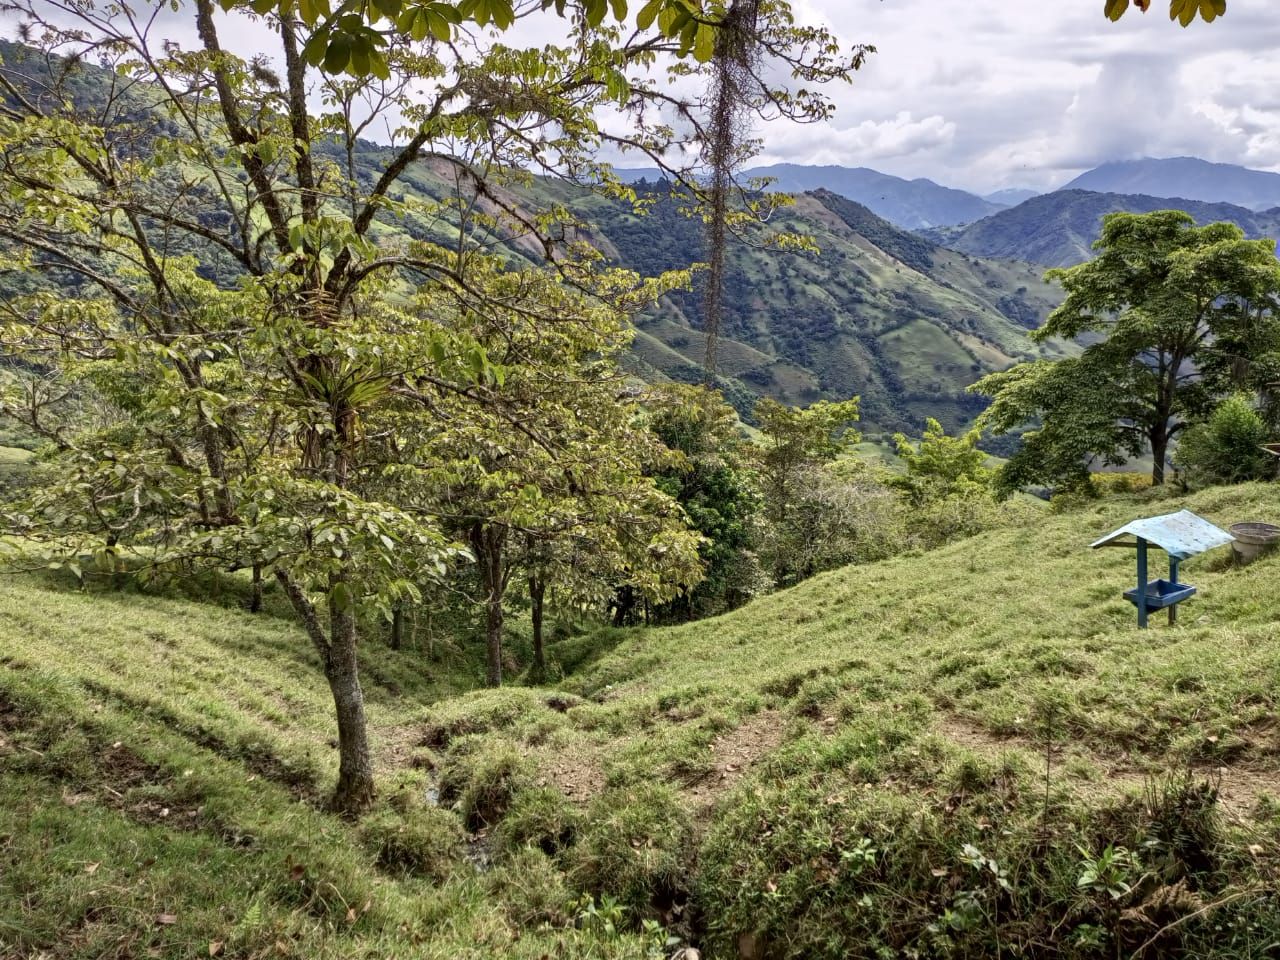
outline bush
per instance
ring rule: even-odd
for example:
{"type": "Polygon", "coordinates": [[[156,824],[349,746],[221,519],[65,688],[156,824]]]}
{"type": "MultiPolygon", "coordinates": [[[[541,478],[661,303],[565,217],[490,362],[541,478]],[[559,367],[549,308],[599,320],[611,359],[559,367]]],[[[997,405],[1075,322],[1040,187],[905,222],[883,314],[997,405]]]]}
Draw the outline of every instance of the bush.
{"type": "Polygon", "coordinates": [[[465,836],[458,818],[448,811],[429,807],[414,810],[404,817],[389,814],[370,816],[360,824],[361,841],[375,854],[379,866],[387,870],[424,877],[443,883],[463,860],[465,836]]]}
{"type": "Polygon", "coordinates": [[[526,847],[535,847],[552,856],[572,844],[581,818],[579,812],[559,790],[547,787],[521,792],[514,797],[509,808],[498,829],[497,840],[501,847],[514,854],[526,847]]]}
{"type": "Polygon", "coordinates": [[[505,815],[517,793],[532,786],[531,763],[509,742],[491,742],[469,738],[458,743],[441,769],[440,786],[440,801],[453,804],[469,829],[476,830],[498,824],[505,815]]]}
{"type": "Polygon", "coordinates": [[[591,804],[577,843],[570,852],[571,876],[579,887],[593,894],[609,895],[631,911],[636,920],[651,915],[685,899],[692,867],[691,821],[673,790],[664,785],[650,783],[604,792],[591,804]]]}
{"type": "Polygon", "coordinates": [[[1090,475],[1090,486],[1096,496],[1105,496],[1113,494],[1124,494],[1141,492],[1152,487],[1152,479],[1150,473],[1134,472],[1115,472],[1105,473],[1099,472],[1090,475]]]}
{"type": "Polygon", "coordinates": [[[1259,447],[1269,440],[1268,429],[1248,398],[1242,395],[1236,395],[1225,400],[1215,409],[1208,422],[1190,427],[1184,432],[1174,456],[1175,465],[1184,471],[1188,481],[1202,484],[1237,483],[1264,478],[1272,473],[1274,464],[1271,457],[1259,447]]]}

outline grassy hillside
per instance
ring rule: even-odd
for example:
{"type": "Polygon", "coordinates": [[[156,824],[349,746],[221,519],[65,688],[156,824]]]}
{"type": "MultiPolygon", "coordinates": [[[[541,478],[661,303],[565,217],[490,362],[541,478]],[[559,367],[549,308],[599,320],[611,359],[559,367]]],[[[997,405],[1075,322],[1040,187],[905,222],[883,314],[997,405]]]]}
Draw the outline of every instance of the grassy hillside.
{"type": "Polygon", "coordinates": [[[1102,217],[1114,212],[1144,213],[1173,208],[1187,211],[1200,224],[1221,221],[1237,223],[1249,238],[1280,238],[1280,218],[1275,211],[1258,212],[1231,204],[1114,193],[1099,193],[1076,189],[1065,189],[1032,198],[1023,203],[967,225],[925,231],[925,236],[951,249],[979,257],[1014,258],[1048,266],[1070,266],[1092,258],[1092,245],[1101,231],[1102,217]]]}
{"type": "Polygon", "coordinates": [[[1175,626],[1139,632],[1120,593],[1131,581],[1132,553],[1087,550],[1087,542],[1132,517],[1188,507],[1219,523],[1275,518],[1274,486],[1107,501],[1075,513],[1028,515],[1007,528],[934,552],[831,573],[718,619],[672,629],[563,635],[551,652],[565,678],[558,686],[468,693],[470,669],[367,643],[365,681],[385,800],[360,826],[336,821],[316,807],[335,766],[325,686],[306,641],[289,621],[241,613],[230,589],[220,603],[78,589],[53,577],[11,576],[0,582],[0,956],[651,957],[670,955],[667,935],[692,940],[708,957],[993,956],[1000,951],[1086,957],[1145,955],[1263,957],[1280,938],[1280,746],[1275,720],[1280,665],[1280,557],[1235,570],[1223,550],[1184,565],[1184,578],[1202,588],[1175,626]]]}

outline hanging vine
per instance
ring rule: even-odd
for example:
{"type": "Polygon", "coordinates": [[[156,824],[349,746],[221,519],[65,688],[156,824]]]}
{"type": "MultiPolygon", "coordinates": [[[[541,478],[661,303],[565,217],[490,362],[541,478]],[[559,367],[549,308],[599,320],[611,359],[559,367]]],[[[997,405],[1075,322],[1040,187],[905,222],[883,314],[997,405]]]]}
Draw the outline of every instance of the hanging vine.
{"type": "Polygon", "coordinates": [[[716,352],[724,305],[725,249],[728,237],[729,195],[734,183],[734,172],[743,154],[742,145],[749,128],[749,108],[753,84],[761,56],[758,29],[760,0],[734,0],[717,31],[711,93],[711,108],[703,159],[709,169],[709,207],[707,218],[708,271],[704,305],[706,342],[704,364],[704,379],[709,386],[714,384],[717,363],[716,352]]]}

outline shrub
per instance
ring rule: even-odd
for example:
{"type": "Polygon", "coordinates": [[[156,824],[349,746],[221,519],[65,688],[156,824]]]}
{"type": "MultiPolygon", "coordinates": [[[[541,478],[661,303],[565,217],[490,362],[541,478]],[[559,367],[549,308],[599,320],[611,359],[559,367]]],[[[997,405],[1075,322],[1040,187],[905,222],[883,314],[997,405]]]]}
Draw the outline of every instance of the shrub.
{"type": "Polygon", "coordinates": [[[691,826],[689,816],[672,789],[664,785],[648,783],[604,792],[590,806],[578,840],[568,856],[575,885],[593,894],[608,894],[639,919],[685,899],[692,869],[691,826]]]}
{"type": "Polygon", "coordinates": [[[476,830],[497,824],[504,816],[518,792],[532,786],[531,763],[510,742],[474,741],[469,739],[457,743],[442,768],[439,787],[441,801],[453,804],[469,829],[476,830]]]}
{"type": "Polygon", "coordinates": [[[1267,426],[1246,396],[1236,395],[1225,400],[1215,409],[1208,422],[1190,427],[1184,432],[1174,456],[1175,464],[1183,470],[1189,481],[1199,483],[1238,483],[1266,477],[1273,467],[1270,456],[1259,448],[1269,439],[1267,426]]]}
{"type": "Polygon", "coordinates": [[[361,823],[360,836],[365,845],[374,853],[379,866],[391,871],[430,878],[438,882],[444,881],[463,860],[465,836],[459,819],[448,811],[430,807],[415,810],[403,817],[390,814],[370,816],[361,823]]]}
{"type": "Polygon", "coordinates": [[[1152,488],[1152,479],[1149,473],[1135,472],[1115,472],[1103,473],[1090,474],[1090,486],[1095,496],[1104,496],[1115,494],[1137,493],[1152,488]]]}

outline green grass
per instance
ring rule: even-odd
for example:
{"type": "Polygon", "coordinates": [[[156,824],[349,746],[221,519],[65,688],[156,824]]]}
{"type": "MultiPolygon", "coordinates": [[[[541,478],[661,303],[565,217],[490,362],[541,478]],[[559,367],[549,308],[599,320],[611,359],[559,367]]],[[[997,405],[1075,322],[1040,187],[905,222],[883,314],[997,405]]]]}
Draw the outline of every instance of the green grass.
{"type": "Polygon", "coordinates": [[[327,690],[308,645],[291,621],[191,599],[79,590],[52,577],[10,576],[0,590],[0,956],[207,956],[211,943],[225,956],[660,956],[668,934],[691,940],[709,957],[992,956],[1000,949],[1084,957],[1128,956],[1155,935],[1147,956],[1261,957],[1280,936],[1280,743],[1274,718],[1280,691],[1280,557],[1236,570],[1223,550],[1183,565],[1183,578],[1201,587],[1176,626],[1137,631],[1132,607],[1119,596],[1132,577],[1132,553],[1087,550],[1088,542],[1131,518],[1189,507],[1222,525],[1280,514],[1275,486],[1255,485],[1180,497],[1151,493],[1102,501],[933,551],[834,572],[715,620],[663,630],[605,630],[560,640],[549,650],[567,674],[559,687],[471,691],[472,672],[366,643],[364,679],[383,790],[378,810],[355,826],[320,811],[335,765],[327,690]]]}

